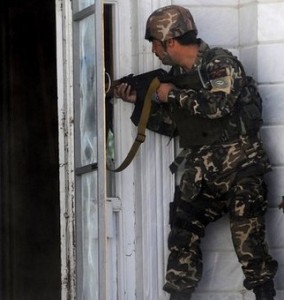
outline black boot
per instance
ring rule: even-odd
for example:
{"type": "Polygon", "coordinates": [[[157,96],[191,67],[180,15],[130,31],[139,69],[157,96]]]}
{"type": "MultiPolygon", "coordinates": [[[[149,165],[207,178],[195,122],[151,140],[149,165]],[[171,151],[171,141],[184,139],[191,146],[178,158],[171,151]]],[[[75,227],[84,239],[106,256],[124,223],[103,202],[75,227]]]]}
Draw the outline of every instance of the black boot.
{"type": "Polygon", "coordinates": [[[191,298],[191,294],[182,293],[174,292],[176,293],[172,293],[170,297],[170,300],[190,300],[191,298]]]}
{"type": "Polygon", "coordinates": [[[270,280],[260,285],[255,287],[253,290],[256,296],[256,300],[274,300],[274,296],[276,296],[276,292],[274,288],[274,284],[272,280],[270,280]]]}

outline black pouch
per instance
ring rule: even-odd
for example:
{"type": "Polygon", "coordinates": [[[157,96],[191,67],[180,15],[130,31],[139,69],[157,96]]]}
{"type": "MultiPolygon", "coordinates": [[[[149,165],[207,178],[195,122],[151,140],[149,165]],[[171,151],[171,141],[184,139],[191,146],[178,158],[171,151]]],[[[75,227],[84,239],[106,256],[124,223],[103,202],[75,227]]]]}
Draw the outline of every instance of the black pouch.
{"type": "Polygon", "coordinates": [[[172,229],[173,226],[177,208],[180,201],[181,192],[179,186],[176,186],[175,188],[174,197],[173,201],[169,203],[169,223],[172,229]]]}

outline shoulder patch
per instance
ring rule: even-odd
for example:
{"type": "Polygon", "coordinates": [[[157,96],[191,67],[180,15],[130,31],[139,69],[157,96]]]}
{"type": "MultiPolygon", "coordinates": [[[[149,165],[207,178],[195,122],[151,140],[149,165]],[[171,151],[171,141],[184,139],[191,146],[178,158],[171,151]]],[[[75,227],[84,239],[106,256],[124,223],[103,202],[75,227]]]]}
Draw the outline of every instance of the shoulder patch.
{"type": "Polygon", "coordinates": [[[210,80],[211,85],[212,87],[211,92],[223,92],[227,94],[229,94],[231,89],[231,77],[229,76],[223,76],[225,77],[221,77],[214,79],[210,80]]]}

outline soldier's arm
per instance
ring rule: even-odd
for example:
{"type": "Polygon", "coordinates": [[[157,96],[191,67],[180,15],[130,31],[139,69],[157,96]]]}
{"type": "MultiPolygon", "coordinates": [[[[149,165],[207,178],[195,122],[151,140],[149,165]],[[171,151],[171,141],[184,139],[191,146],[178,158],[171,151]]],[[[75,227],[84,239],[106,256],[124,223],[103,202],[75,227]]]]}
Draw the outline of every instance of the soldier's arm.
{"type": "Polygon", "coordinates": [[[210,89],[206,89],[202,88],[198,90],[188,89],[174,89],[169,92],[167,101],[172,105],[177,105],[189,111],[191,115],[196,115],[201,117],[214,119],[219,118],[231,113],[244,85],[245,75],[237,61],[229,57],[224,57],[220,59],[214,59],[207,64],[207,72],[211,87],[210,89]]]}

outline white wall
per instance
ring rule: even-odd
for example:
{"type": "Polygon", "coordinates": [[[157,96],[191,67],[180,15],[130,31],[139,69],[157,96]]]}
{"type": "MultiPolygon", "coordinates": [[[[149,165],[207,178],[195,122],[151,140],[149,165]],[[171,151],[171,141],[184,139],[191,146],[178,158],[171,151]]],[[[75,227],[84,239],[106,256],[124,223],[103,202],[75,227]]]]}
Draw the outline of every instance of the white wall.
{"type": "Polygon", "coordinates": [[[277,299],[284,299],[284,285],[282,280],[284,273],[284,237],[282,231],[284,224],[284,214],[277,208],[284,193],[284,107],[284,64],[283,60],[284,46],[284,1],[250,1],[240,0],[240,55],[249,73],[253,75],[257,80],[259,84],[259,89],[263,99],[263,113],[264,125],[262,131],[262,136],[274,170],[266,176],[269,192],[268,196],[269,204],[269,208],[267,216],[267,238],[272,254],[279,262],[279,270],[275,281],[277,289],[277,299]]]}

